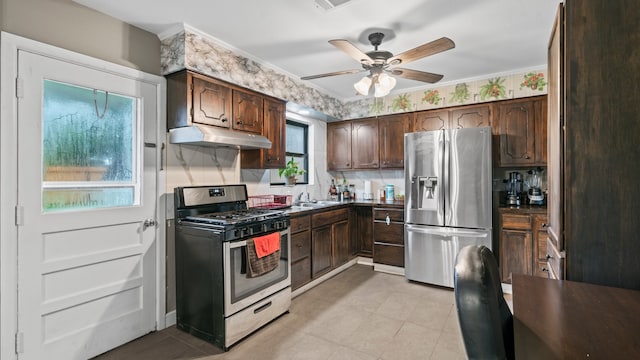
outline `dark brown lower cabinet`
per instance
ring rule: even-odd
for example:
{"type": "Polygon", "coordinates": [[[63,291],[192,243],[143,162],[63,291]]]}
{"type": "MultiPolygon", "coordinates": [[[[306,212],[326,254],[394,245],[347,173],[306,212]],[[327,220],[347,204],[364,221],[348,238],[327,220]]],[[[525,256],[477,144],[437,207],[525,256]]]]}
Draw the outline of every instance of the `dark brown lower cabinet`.
{"type": "Polygon", "coordinates": [[[388,265],[399,267],[404,267],[404,210],[397,208],[373,208],[373,263],[388,265]]]}
{"type": "Polygon", "coordinates": [[[356,220],[352,227],[356,229],[354,236],[356,240],[358,248],[358,255],[366,257],[372,257],[373,253],[373,233],[372,208],[369,206],[359,206],[355,208],[356,212],[356,220]]]}
{"type": "Polygon", "coordinates": [[[500,223],[500,265],[502,282],[511,283],[512,273],[549,277],[546,255],[547,249],[547,236],[546,232],[547,222],[546,209],[526,209],[501,210],[500,223]]]}
{"type": "Polygon", "coordinates": [[[501,231],[501,270],[502,282],[511,283],[513,273],[530,275],[532,272],[532,235],[530,231],[508,230],[501,231]]]}
{"type": "Polygon", "coordinates": [[[350,240],[349,217],[350,208],[345,207],[343,208],[326,210],[311,215],[311,231],[312,251],[311,256],[312,260],[312,279],[327,272],[334,268],[347,262],[349,258],[349,244],[350,240]]]}
{"type": "Polygon", "coordinates": [[[350,235],[349,228],[349,224],[348,220],[344,220],[339,222],[332,225],[332,245],[333,250],[332,257],[332,263],[333,269],[347,262],[350,256],[349,251],[350,235]]]}
{"type": "Polygon", "coordinates": [[[301,216],[295,216],[291,218],[291,277],[292,289],[295,289],[307,283],[311,280],[311,242],[310,219],[310,215],[303,215],[301,216]]]}
{"type": "Polygon", "coordinates": [[[329,271],[332,266],[332,241],[331,237],[332,233],[332,225],[326,225],[312,230],[312,277],[315,277],[329,271]]]}

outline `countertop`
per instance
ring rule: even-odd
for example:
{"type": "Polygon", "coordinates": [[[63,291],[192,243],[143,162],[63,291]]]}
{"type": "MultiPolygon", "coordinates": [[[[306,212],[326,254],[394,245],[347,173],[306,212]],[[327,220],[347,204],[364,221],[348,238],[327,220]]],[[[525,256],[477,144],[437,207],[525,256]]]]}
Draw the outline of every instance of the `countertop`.
{"type": "Polygon", "coordinates": [[[293,206],[289,208],[284,209],[284,213],[291,215],[296,215],[302,213],[310,213],[314,211],[324,211],[331,208],[336,208],[350,206],[359,206],[382,207],[388,207],[404,209],[404,201],[400,201],[396,200],[388,202],[382,202],[377,199],[373,200],[350,200],[346,201],[334,202],[327,204],[312,206],[305,207],[297,206],[293,206]]]}
{"type": "Polygon", "coordinates": [[[540,213],[547,214],[547,205],[531,205],[527,204],[518,206],[510,206],[501,204],[497,209],[502,213],[531,213],[540,214],[540,213]]]}

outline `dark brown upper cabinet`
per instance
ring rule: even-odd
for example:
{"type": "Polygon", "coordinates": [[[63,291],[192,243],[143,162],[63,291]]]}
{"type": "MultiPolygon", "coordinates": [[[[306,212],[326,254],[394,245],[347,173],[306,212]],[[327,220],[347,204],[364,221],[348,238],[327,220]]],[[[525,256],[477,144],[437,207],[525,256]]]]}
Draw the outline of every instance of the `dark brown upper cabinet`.
{"type": "Polygon", "coordinates": [[[263,126],[263,97],[257,94],[235,89],[233,91],[233,122],[232,126],[234,130],[236,130],[261,134],[263,126]]]}
{"type": "Polygon", "coordinates": [[[404,168],[404,134],[410,132],[410,124],[411,114],[398,114],[396,115],[383,116],[378,119],[379,133],[380,168],[390,169],[395,168],[400,169],[404,168]]]}
{"type": "Polygon", "coordinates": [[[497,117],[499,141],[498,148],[498,165],[502,167],[515,166],[523,166],[546,165],[546,96],[533,99],[529,98],[512,100],[502,102],[497,105],[497,117]]]}

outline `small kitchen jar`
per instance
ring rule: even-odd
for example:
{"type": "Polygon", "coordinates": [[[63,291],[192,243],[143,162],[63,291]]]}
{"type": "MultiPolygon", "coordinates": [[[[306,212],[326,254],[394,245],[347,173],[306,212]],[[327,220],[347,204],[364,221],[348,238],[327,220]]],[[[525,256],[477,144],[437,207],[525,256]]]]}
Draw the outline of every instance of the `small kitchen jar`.
{"type": "Polygon", "coordinates": [[[393,201],[395,196],[394,193],[394,185],[389,184],[385,186],[386,197],[386,201],[391,202],[393,201]]]}

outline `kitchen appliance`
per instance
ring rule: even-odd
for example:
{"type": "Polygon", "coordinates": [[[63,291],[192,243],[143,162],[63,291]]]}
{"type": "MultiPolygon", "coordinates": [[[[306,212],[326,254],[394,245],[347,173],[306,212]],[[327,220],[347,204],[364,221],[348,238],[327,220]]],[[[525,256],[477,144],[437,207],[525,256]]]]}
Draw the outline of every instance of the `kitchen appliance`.
{"type": "Polygon", "coordinates": [[[225,185],[217,186],[175,187],[174,197],[175,207],[176,294],[177,328],[210,342],[224,350],[265,324],[288,311],[291,303],[290,244],[290,217],[281,210],[247,208],[247,191],[245,185],[225,185]],[[280,240],[279,256],[271,256],[275,269],[258,276],[249,275],[251,258],[247,248],[252,248],[254,239],[276,233],[280,240]]]}
{"type": "Polygon", "coordinates": [[[542,183],[541,172],[544,170],[540,167],[528,171],[529,177],[528,183],[529,187],[528,194],[528,198],[529,204],[534,205],[545,205],[545,199],[544,194],[542,190],[542,183]]]}
{"type": "Polygon", "coordinates": [[[452,129],[405,134],[405,276],[409,280],[449,287],[453,287],[454,266],[458,251],[463,247],[469,245],[483,245],[492,249],[492,196],[491,127],[452,129]]]}
{"type": "Polygon", "coordinates": [[[506,204],[512,206],[519,206],[521,203],[521,194],[523,191],[523,182],[522,175],[518,172],[509,172],[509,179],[507,187],[508,187],[506,198],[506,204]]]}

